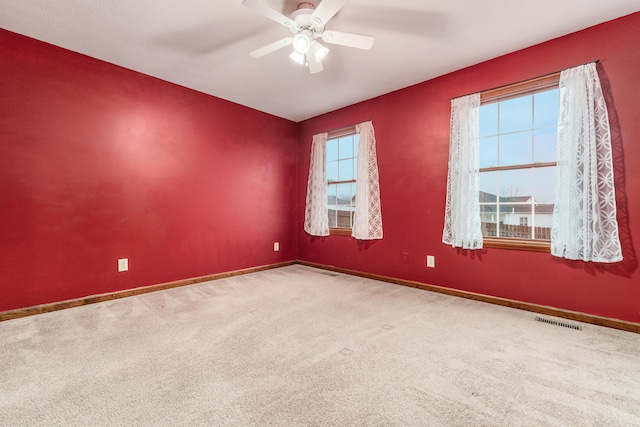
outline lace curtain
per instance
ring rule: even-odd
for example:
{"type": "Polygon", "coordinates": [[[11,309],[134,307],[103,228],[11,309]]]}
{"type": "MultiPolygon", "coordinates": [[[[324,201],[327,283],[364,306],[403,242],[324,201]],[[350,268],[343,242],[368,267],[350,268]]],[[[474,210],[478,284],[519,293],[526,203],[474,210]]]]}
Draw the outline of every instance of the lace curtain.
{"type": "Polygon", "coordinates": [[[311,235],[316,236],[329,236],[327,197],[326,186],[327,186],[325,162],[326,164],[326,143],[328,135],[327,132],[313,136],[310,166],[307,189],[305,212],[304,230],[311,235]]]}
{"type": "Polygon", "coordinates": [[[355,213],[352,233],[352,237],[362,240],[382,239],[383,235],[380,201],[379,181],[375,135],[372,121],[367,121],[356,126],[356,131],[360,136],[357,157],[355,213]]]}
{"type": "Polygon", "coordinates": [[[622,260],[617,221],[610,133],[607,110],[595,64],[591,63],[563,71],[560,78],[560,103],[557,152],[556,198],[551,235],[551,255],[570,259],[597,262],[617,262],[622,260]]]}
{"type": "Polygon", "coordinates": [[[483,241],[481,225],[479,198],[479,127],[480,93],[452,99],[450,131],[450,146],[445,219],[442,242],[453,246],[468,249],[477,249],[482,248],[483,241]]]}

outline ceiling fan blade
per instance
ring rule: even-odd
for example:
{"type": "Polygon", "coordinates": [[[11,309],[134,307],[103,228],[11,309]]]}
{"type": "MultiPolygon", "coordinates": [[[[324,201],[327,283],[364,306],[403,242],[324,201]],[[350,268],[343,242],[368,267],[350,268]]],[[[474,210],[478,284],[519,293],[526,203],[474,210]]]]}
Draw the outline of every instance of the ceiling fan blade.
{"type": "Polygon", "coordinates": [[[371,36],[335,31],[324,31],[322,35],[322,40],[328,43],[346,46],[356,48],[367,50],[372,47],[375,39],[371,36]]]}
{"type": "Polygon", "coordinates": [[[267,45],[250,53],[250,57],[251,56],[255,58],[259,58],[280,49],[292,44],[293,38],[291,37],[287,37],[267,45]]]}
{"type": "Polygon", "coordinates": [[[245,6],[261,14],[266,17],[287,27],[296,27],[296,23],[291,19],[280,13],[258,0],[243,0],[242,3],[245,6]]]}
{"type": "Polygon", "coordinates": [[[347,0],[322,0],[311,15],[311,22],[316,26],[321,27],[325,26],[330,19],[349,1],[347,0]]]}
{"type": "Polygon", "coordinates": [[[307,52],[306,55],[306,59],[309,69],[310,73],[313,74],[323,71],[323,67],[322,62],[316,60],[316,57],[311,52],[307,52]]]}

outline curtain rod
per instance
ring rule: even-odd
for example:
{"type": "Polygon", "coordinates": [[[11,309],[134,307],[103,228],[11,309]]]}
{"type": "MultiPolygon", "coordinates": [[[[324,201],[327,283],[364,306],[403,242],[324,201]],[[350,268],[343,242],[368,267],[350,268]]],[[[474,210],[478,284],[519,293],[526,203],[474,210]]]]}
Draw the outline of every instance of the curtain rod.
{"type": "MultiPolygon", "coordinates": [[[[560,70],[552,72],[546,74],[528,79],[520,80],[522,81],[515,82],[487,89],[477,92],[469,93],[465,95],[461,95],[449,99],[451,100],[462,97],[471,95],[475,93],[480,93],[493,91],[528,81],[529,80],[537,79],[542,78],[556,74],[561,72],[564,70],[560,70]]],[[[581,64],[582,65],[593,63],[597,63],[601,61],[598,59],[581,64]]],[[[568,68],[574,68],[573,66],[568,68]]]]}
{"type": "Polygon", "coordinates": [[[327,132],[328,134],[337,133],[354,128],[359,124],[364,123],[370,121],[372,121],[372,119],[368,119],[353,125],[347,126],[337,129],[331,130],[327,132]]]}

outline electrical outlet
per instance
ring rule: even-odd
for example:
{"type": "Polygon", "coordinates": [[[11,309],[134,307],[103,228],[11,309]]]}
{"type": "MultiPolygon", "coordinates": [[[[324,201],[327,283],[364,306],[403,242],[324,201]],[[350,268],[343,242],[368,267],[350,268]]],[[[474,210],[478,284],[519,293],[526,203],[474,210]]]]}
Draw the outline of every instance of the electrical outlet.
{"type": "Polygon", "coordinates": [[[274,247],[274,251],[279,251],[279,242],[274,242],[273,249],[274,247]]]}
{"type": "Polygon", "coordinates": [[[428,255],[427,258],[427,267],[431,268],[435,268],[435,257],[430,255],[428,255]]]}
{"type": "Polygon", "coordinates": [[[402,263],[408,263],[409,261],[409,253],[407,252],[403,252],[402,255],[402,263]]]}
{"type": "Polygon", "coordinates": [[[128,258],[124,258],[122,259],[118,259],[118,272],[121,272],[128,271],[128,258]]]}

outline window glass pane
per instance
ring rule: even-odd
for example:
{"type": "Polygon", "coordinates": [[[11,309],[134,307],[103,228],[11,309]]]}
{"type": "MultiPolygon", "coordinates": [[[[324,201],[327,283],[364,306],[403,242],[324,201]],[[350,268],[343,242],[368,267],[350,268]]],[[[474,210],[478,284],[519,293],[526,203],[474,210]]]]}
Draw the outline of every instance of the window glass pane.
{"type": "Polygon", "coordinates": [[[499,158],[500,166],[505,166],[532,163],[532,131],[525,131],[500,136],[499,143],[499,158]]]}
{"type": "Polygon", "coordinates": [[[534,187],[533,178],[533,168],[529,168],[525,169],[521,169],[501,171],[498,172],[498,179],[499,183],[501,202],[524,202],[533,196],[534,187]]]}
{"type": "Polygon", "coordinates": [[[354,207],[355,207],[356,188],[356,183],[352,183],[351,186],[351,206],[354,207]]]}
{"type": "Polygon", "coordinates": [[[338,162],[336,161],[327,161],[326,165],[327,181],[328,182],[338,181],[339,177],[338,172],[338,162]]]}
{"type": "Polygon", "coordinates": [[[483,235],[489,237],[507,237],[525,239],[549,239],[555,196],[555,167],[544,167],[480,173],[480,189],[481,215],[483,235]],[[497,186],[499,190],[499,205],[494,204],[496,200],[495,191],[489,190],[497,186]],[[496,226],[497,221],[500,225],[496,226]]]}
{"type": "Polygon", "coordinates": [[[535,214],[533,219],[534,223],[534,238],[539,239],[550,240],[551,234],[552,218],[553,214],[552,210],[547,209],[550,205],[536,205],[534,209],[535,210],[535,214]]]}
{"type": "Polygon", "coordinates": [[[499,127],[500,133],[504,133],[532,129],[533,120],[532,103],[533,96],[530,95],[505,101],[499,102],[499,127]]]}
{"type": "Polygon", "coordinates": [[[343,137],[339,139],[339,156],[341,159],[353,157],[353,136],[346,136],[348,137],[343,137]]]}
{"type": "Polygon", "coordinates": [[[336,208],[337,200],[336,194],[337,188],[337,184],[332,184],[327,186],[328,210],[329,227],[333,228],[337,227],[337,206],[336,208]]]}
{"type": "Polygon", "coordinates": [[[497,205],[493,204],[488,205],[480,205],[482,234],[487,237],[496,237],[497,235],[496,227],[497,215],[497,205]]]}
{"type": "Polygon", "coordinates": [[[336,205],[337,203],[337,192],[336,194],[337,189],[337,185],[333,184],[327,186],[327,199],[328,205],[331,209],[331,207],[336,205]]]}
{"type": "Polygon", "coordinates": [[[338,140],[334,139],[326,141],[326,155],[327,161],[338,160],[338,140]]]}
{"type": "Polygon", "coordinates": [[[557,145],[557,128],[554,127],[542,129],[534,131],[534,162],[552,162],[556,161],[557,145]]]}
{"type": "Polygon", "coordinates": [[[552,211],[555,198],[556,166],[551,167],[537,168],[532,170],[532,174],[533,190],[532,195],[534,198],[535,202],[543,204],[550,204],[551,206],[550,210],[552,211]]]}
{"type": "Polygon", "coordinates": [[[328,223],[330,228],[336,228],[337,226],[337,217],[336,213],[338,213],[333,209],[329,209],[328,212],[328,223]]]}
{"type": "Polygon", "coordinates": [[[559,99],[559,89],[555,89],[539,93],[534,95],[534,127],[537,128],[551,126],[556,126],[558,121],[559,99]]]}
{"type": "Polygon", "coordinates": [[[498,166],[498,136],[492,137],[486,137],[480,139],[479,148],[480,160],[479,167],[482,168],[489,167],[498,166]]]}
{"type": "Polygon", "coordinates": [[[341,160],[337,163],[339,163],[339,171],[338,176],[340,181],[345,181],[354,179],[353,168],[353,159],[350,158],[346,160],[341,160]]]}
{"type": "Polygon", "coordinates": [[[532,209],[530,204],[505,204],[499,206],[500,218],[500,228],[499,232],[501,237],[506,237],[524,239],[531,239],[532,237],[530,224],[531,222],[532,209]]]}
{"type": "Polygon", "coordinates": [[[480,202],[496,202],[497,192],[497,172],[481,172],[479,176],[480,202]]]}
{"type": "MultiPolygon", "coordinates": [[[[357,168],[358,162],[357,162],[359,139],[359,135],[354,135],[353,138],[353,144],[354,148],[353,155],[353,179],[357,181],[357,175],[358,173],[357,168]]],[[[354,195],[355,193],[355,183],[354,185],[354,195]]]]}
{"type": "Polygon", "coordinates": [[[350,182],[345,184],[337,184],[337,205],[344,205],[349,206],[351,202],[351,186],[350,182]]]}
{"type": "Polygon", "coordinates": [[[493,103],[480,106],[480,132],[479,136],[481,137],[493,135],[498,135],[498,103],[493,103]]]}
{"type": "Polygon", "coordinates": [[[337,228],[351,228],[351,213],[349,210],[341,209],[343,208],[338,208],[336,215],[337,228]]]}
{"type": "Polygon", "coordinates": [[[338,205],[336,206],[337,228],[351,228],[352,224],[352,211],[355,210],[351,207],[352,199],[352,187],[355,184],[348,183],[343,184],[337,184],[337,195],[338,193],[337,201],[338,205]]]}
{"type": "Polygon", "coordinates": [[[355,207],[356,189],[356,183],[351,183],[351,205],[349,209],[350,213],[350,228],[354,227],[353,226],[353,223],[355,211],[355,207]]]}

